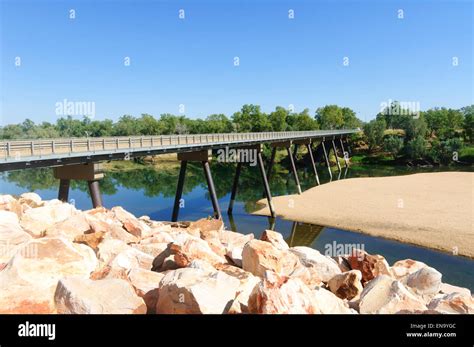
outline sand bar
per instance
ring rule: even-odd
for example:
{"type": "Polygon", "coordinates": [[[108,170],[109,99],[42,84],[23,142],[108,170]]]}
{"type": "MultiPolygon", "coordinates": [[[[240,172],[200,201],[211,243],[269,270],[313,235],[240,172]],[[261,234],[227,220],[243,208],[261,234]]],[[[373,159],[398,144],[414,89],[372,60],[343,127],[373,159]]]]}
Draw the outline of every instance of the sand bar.
{"type": "MultiPolygon", "coordinates": [[[[336,181],[309,189],[300,195],[279,196],[273,199],[277,215],[286,219],[328,226],[395,240],[444,251],[474,258],[474,173],[466,172],[444,172],[440,173],[426,173],[401,176],[369,178],[355,178],[336,181]]],[[[258,202],[266,206],[254,214],[269,215],[265,199],[258,202]]]]}

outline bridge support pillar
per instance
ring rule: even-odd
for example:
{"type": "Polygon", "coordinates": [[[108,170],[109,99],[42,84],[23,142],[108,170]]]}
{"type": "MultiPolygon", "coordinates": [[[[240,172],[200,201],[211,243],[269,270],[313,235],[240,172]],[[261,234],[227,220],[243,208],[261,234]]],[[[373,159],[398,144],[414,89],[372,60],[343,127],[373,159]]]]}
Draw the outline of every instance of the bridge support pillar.
{"type": "MultiPolygon", "coordinates": [[[[257,164],[259,168],[260,173],[263,185],[264,185],[264,192],[267,199],[268,205],[272,219],[275,215],[274,208],[269,184],[266,171],[264,165],[264,161],[263,161],[261,145],[255,145],[251,146],[242,147],[236,150],[242,150],[255,151],[256,153],[257,164]]],[[[233,210],[233,207],[237,191],[239,179],[243,163],[242,158],[237,158],[238,162],[237,163],[236,172],[234,178],[230,201],[227,213],[231,214],[233,210]]],[[[247,154],[246,157],[251,159],[251,156],[247,154]]],[[[274,160],[274,155],[272,151],[272,157],[274,160]]]]}
{"type": "Polygon", "coordinates": [[[59,190],[58,195],[58,199],[63,202],[68,202],[69,190],[70,184],[70,180],[68,179],[60,179],[59,190]]]}
{"type": "Polygon", "coordinates": [[[321,143],[321,144],[323,151],[325,159],[325,160],[328,170],[329,175],[331,180],[332,180],[332,174],[329,160],[328,155],[328,153],[325,146],[325,141],[324,139],[321,143]]]}
{"type": "Polygon", "coordinates": [[[93,208],[102,206],[102,199],[99,187],[99,180],[104,177],[101,165],[97,163],[88,163],[86,164],[82,164],[66,165],[54,168],[54,177],[60,180],[58,196],[59,200],[66,202],[68,201],[70,182],[72,180],[83,180],[88,181],[89,190],[91,197],[93,208]]]}
{"type": "Polygon", "coordinates": [[[202,151],[178,153],[178,158],[181,162],[181,166],[178,180],[178,184],[175,199],[172,215],[172,221],[176,222],[178,218],[184,184],[187,165],[187,161],[201,162],[207,183],[212,205],[213,205],[214,217],[218,219],[222,219],[221,211],[219,206],[214,184],[211,173],[209,163],[211,155],[211,152],[207,150],[202,151]]]}
{"type": "Polygon", "coordinates": [[[341,137],[339,140],[340,143],[340,147],[343,154],[345,163],[345,167],[348,168],[348,151],[347,153],[344,149],[343,141],[341,137]]]}
{"type": "Polygon", "coordinates": [[[337,149],[334,138],[332,141],[332,144],[333,150],[335,157],[336,162],[338,169],[338,171],[341,172],[341,168],[338,158],[337,151],[337,149]]]}
{"type": "MultiPolygon", "coordinates": [[[[290,167],[292,171],[295,181],[297,188],[298,194],[302,193],[298,175],[297,172],[296,167],[291,148],[291,145],[294,143],[291,141],[284,141],[286,142],[282,142],[272,143],[271,146],[275,148],[286,148],[287,152],[290,162],[290,167]]],[[[296,154],[296,150],[294,150],[295,152],[296,154]]]]}
{"type": "Polygon", "coordinates": [[[316,164],[314,158],[311,144],[308,144],[306,145],[311,162],[315,176],[317,184],[320,185],[319,175],[318,174],[316,164]]]}

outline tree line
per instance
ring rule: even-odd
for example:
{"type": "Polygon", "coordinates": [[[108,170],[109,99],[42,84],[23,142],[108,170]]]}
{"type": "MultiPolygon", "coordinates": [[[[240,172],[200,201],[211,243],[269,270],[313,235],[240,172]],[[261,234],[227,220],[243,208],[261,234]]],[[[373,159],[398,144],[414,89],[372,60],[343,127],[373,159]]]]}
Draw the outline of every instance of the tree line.
{"type": "Polygon", "coordinates": [[[362,126],[362,122],[357,118],[355,112],[349,108],[330,105],[317,109],[314,117],[307,108],[301,112],[294,112],[279,106],[271,113],[264,113],[258,105],[247,104],[242,106],[241,110],[233,114],[230,118],[223,114],[212,114],[203,119],[191,119],[183,115],[163,114],[157,118],[149,114],[143,114],[139,117],[124,115],[115,122],[109,119],[101,120],[95,120],[90,117],[79,119],[69,116],[59,118],[56,123],[44,122],[37,124],[28,119],[19,124],[10,124],[0,128],[0,139],[24,139],[70,137],[94,137],[117,136],[185,134],[278,131],[301,131],[306,130],[329,129],[356,128],[362,126]]]}

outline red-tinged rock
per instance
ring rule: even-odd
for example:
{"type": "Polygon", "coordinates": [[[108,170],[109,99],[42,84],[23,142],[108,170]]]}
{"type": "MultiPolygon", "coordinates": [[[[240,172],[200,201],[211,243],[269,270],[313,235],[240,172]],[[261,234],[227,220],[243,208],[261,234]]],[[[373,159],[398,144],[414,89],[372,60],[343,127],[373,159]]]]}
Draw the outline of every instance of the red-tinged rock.
{"type": "Polygon", "coordinates": [[[296,267],[300,264],[297,256],[288,251],[283,251],[276,248],[269,242],[258,240],[252,240],[245,244],[242,254],[242,266],[243,270],[248,271],[257,276],[264,277],[266,271],[269,270],[278,274],[287,276],[293,272],[296,267]]]}
{"type": "Polygon", "coordinates": [[[181,244],[175,243],[171,244],[170,248],[175,260],[179,267],[186,267],[192,260],[197,259],[205,260],[206,261],[213,266],[220,263],[226,263],[225,258],[214,253],[206,241],[196,238],[190,237],[181,244]]]}
{"type": "Polygon", "coordinates": [[[472,296],[461,293],[456,293],[446,294],[440,297],[435,298],[428,304],[428,308],[442,313],[451,314],[474,314],[474,300],[472,296]]]}
{"type": "Polygon", "coordinates": [[[336,262],[331,258],[323,255],[318,251],[314,249],[307,247],[299,246],[290,248],[290,252],[296,255],[301,263],[309,270],[313,279],[315,283],[323,282],[327,282],[336,275],[341,273],[340,269],[336,262]]]}
{"type": "Polygon", "coordinates": [[[336,275],[328,282],[328,286],[331,292],[340,298],[343,299],[351,300],[359,297],[363,289],[361,282],[362,278],[362,273],[358,270],[352,270],[336,275]]]}
{"type": "Polygon", "coordinates": [[[143,299],[147,307],[147,313],[155,313],[159,292],[159,284],[165,275],[163,274],[152,271],[137,268],[129,271],[128,276],[129,281],[135,289],[137,295],[143,299]]]}
{"type": "Polygon", "coordinates": [[[288,244],[286,242],[281,234],[277,232],[270,230],[265,230],[262,234],[260,240],[268,242],[272,244],[272,245],[278,249],[283,250],[288,250],[289,248],[288,244]]]}
{"type": "Polygon", "coordinates": [[[401,280],[407,277],[411,274],[427,266],[424,262],[417,261],[410,259],[404,259],[406,260],[401,260],[394,263],[394,264],[391,268],[391,272],[393,277],[398,280],[401,280]]]}
{"type": "Polygon", "coordinates": [[[365,283],[369,281],[382,274],[387,275],[391,275],[390,268],[384,257],[377,255],[371,255],[361,250],[356,250],[347,258],[352,270],[359,270],[362,274],[362,282],[365,283]]]}

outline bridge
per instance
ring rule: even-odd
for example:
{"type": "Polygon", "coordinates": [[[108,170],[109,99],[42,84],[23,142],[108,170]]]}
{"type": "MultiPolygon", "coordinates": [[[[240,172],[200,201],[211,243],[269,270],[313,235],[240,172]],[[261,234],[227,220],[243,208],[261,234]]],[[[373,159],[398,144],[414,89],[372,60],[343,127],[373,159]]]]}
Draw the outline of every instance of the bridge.
{"type": "MultiPolygon", "coordinates": [[[[47,139],[0,141],[0,172],[30,168],[53,167],[55,178],[59,179],[58,199],[68,201],[69,187],[71,179],[88,181],[93,207],[102,206],[99,182],[103,175],[100,163],[113,160],[128,160],[139,157],[169,153],[177,153],[177,157],[181,164],[172,217],[173,222],[178,219],[187,165],[189,161],[202,163],[216,219],[221,217],[221,211],[217,199],[209,163],[212,157],[212,151],[223,149],[234,149],[237,164],[228,211],[231,215],[237,191],[239,178],[242,166],[249,163],[249,154],[253,153],[260,172],[263,186],[271,214],[275,216],[269,182],[277,148],[286,148],[292,172],[299,194],[301,190],[294,159],[298,146],[303,145],[307,148],[317,184],[320,184],[313,150],[322,151],[330,176],[332,176],[329,159],[329,151],[332,150],[337,158],[338,152],[344,156],[346,167],[348,158],[344,145],[349,135],[358,132],[358,129],[345,130],[301,131],[279,132],[235,133],[117,137],[73,138],[47,139]],[[262,144],[269,144],[272,148],[272,153],[266,170],[262,154],[262,144]]],[[[340,172],[341,168],[338,160],[335,161],[340,172]]]]}

